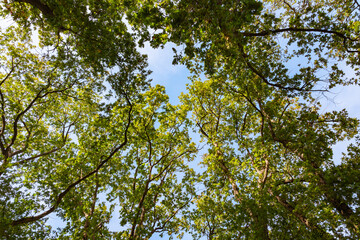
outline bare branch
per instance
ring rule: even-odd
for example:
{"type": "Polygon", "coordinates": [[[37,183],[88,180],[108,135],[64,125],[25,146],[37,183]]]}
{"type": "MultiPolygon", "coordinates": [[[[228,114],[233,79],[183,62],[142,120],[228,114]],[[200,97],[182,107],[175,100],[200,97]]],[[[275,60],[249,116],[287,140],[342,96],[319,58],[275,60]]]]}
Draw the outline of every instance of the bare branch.
{"type": "Polygon", "coordinates": [[[262,180],[261,189],[264,189],[264,187],[268,177],[269,166],[270,164],[269,165],[269,160],[267,159],[265,159],[265,164],[264,175],[262,180]]]}
{"type": "Polygon", "coordinates": [[[323,90],[314,90],[301,88],[295,87],[286,87],[280,84],[269,82],[265,76],[259,71],[254,67],[252,63],[250,63],[248,55],[242,50],[242,55],[244,59],[246,64],[252,72],[253,72],[264,82],[268,85],[279,88],[279,89],[293,91],[313,91],[311,92],[320,91],[325,91],[323,90]]]}
{"type": "Polygon", "coordinates": [[[279,29],[267,30],[255,33],[249,32],[240,32],[239,34],[243,35],[244,36],[267,36],[267,35],[280,33],[287,32],[315,32],[320,33],[333,34],[345,39],[353,41],[358,41],[355,39],[351,39],[353,38],[348,37],[343,33],[337,31],[325,29],[315,28],[298,28],[291,27],[287,28],[279,29]]]}
{"type": "Polygon", "coordinates": [[[288,6],[293,12],[297,14],[297,13],[296,9],[292,7],[289,3],[284,0],[283,1],[283,2],[286,6],[287,4],[287,8],[288,6]]]}
{"type": "Polygon", "coordinates": [[[1,118],[2,124],[0,132],[0,136],[4,136],[3,135],[5,131],[6,124],[5,111],[5,100],[2,92],[0,88],[0,92],[1,106],[1,111],[2,109],[1,118]]]}
{"type": "Polygon", "coordinates": [[[16,163],[18,165],[26,163],[32,160],[36,159],[40,157],[46,156],[59,150],[61,148],[55,148],[51,150],[50,151],[44,152],[34,156],[24,159],[16,163]]]}
{"type": "Polygon", "coordinates": [[[18,62],[15,67],[14,64],[14,58],[12,57],[11,69],[10,70],[4,78],[0,83],[0,88],[4,82],[10,77],[14,70],[19,64],[18,62]]]}
{"type": "Polygon", "coordinates": [[[275,185],[277,186],[284,185],[296,182],[308,182],[307,180],[303,178],[297,179],[292,178],[290,179],[286,179],[282,181],[278,182],[277,181],[275,185]]]}
{"type": "MultiPolygon", "coordinates": [[[[163,174],[173,163],[175,160],[181,157],[185,154],[190,152],[192,151],[185,151],[183,152],[177,156],[173,157],[169,162],[157,175],[152,178],[151,179],[152,182],[154,180],[163,174]]],[[[168,155],[167,153],[166,157],[168,155]]]]}
{"type": "Polygon", "coordinates": [[[157,160],[154,164],[155,165],[156,165],[160,162],[164,160],[166,158],[167,158],[170,153],[171,153],[172,149],[171,145],[170,144],[169,150],[157,160]]]}
{"type": "Polygon", "coordinates": [[[192,199],[190,199],[182,205],[176,210],[163,222],[162,226],[156,228],[152,230],[152,233],[151,231],[150,236],[154,233],[164,229],[166,225],[179,211],[185,207],[190,203],[192,199]]]}
{"type": "Polygon", "coordinates": [[[299,28],[289,27],[289,28],[266,30],[259,32],[239,32],[240,35],[247,37],[267,36],[272,34],[276,34],[286,32],[309,32],[322,33],[335,35],[343,39],[343,44],[347,52],[352,53],[359,53],[360,51],[356,50],[349,50],[347,45],[347,41],[359,41],[358,39],[354,39],[345,35],[346,34],[337,31],[325,29],[317,28],[299,28]]]}

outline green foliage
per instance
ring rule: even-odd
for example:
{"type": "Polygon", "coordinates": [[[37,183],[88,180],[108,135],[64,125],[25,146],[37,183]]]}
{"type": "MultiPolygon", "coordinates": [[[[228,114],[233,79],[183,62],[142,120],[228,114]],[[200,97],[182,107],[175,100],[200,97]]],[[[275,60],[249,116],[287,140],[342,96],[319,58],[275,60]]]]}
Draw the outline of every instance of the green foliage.
{"type": "Polygon", "coordinates": [[[358,1],[263,1],[245,0],[237,1],[213,0],[181,1],[45,0],[6,0],[1,3],[0,17],[11,19],[13,25],[0,31],[0,151],[0,239],[149,239],[153,236],[204,239],[358,239],[360,235],[359,188],[360,184],[358,120],[348,116],[347,110],[321,113],[318,97],[337,85],[358,84],[359,24],[358,1]],[[138,52],[137,47],[149,43],[153,48],[164,47],[168,41],[184,47],[182,51],[174,50],[174,64],[185,64],[191,73],[188,92],[181,95],[181,105],[172,106],[163,86],[149,86],[147,57],[138,52]],[[341,141],[354,138],[358,140],[351,144],[338,165],[333,162],[332,146],[341,141]],[[56,215],[66,226],[56,230],[46,219],[56,215]],[[202,155],[190,137],[199,134],[206,153],[202,155]],[[116,221],[119,227],[114,233],[109,225],[116,221]],[[191,160],[201,165],[202,169],[192,167],[191,160]],[[113,219],[115,210],[120,214],[119,219],[113,219]],[[350,69],[354,71],[354,77],[346,73],[350,69]]]}

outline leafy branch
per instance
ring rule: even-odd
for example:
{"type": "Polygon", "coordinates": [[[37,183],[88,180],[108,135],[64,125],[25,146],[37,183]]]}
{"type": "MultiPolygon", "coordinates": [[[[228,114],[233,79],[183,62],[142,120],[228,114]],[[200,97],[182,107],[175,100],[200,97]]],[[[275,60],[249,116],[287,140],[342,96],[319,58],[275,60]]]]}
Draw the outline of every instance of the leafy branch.
{"type": "Polygon", "coordinates": [[[119,145],[103,160],[100,163],[95,169],[79,179],[71,184],[63,191],[58,195],[55,201],[55,202],[51,208],[44,212],[35,216],[22,218],[17,220],[15,220],[10,224],[14,226],[25,224],[37,221],[48,215],[56,210],[59,205],[62,201],[62,200],[66,195],[69,192],[78,185],[83,182],[88,178],[97,173],[115,154],[127,144],[128,140],[128,132],[131,122],[131,115],[133,107],[127,95],[126,94],[126,99],[130,107],[128,112],[128,116],[127,123],[124,133],[124,141],[119,145]]]}

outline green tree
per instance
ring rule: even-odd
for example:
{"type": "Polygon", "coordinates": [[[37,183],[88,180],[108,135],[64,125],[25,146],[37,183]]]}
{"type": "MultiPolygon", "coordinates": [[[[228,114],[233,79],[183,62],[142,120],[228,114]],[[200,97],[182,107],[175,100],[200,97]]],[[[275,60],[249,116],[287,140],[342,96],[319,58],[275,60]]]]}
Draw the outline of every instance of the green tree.
{"type": "Polygon", "coordinates": [[[0,83],[1,121],[0,141],[1,153],[0,182],[0,236],[6,239],[50,238],[71,239],[148,239],[156,233],[181,236],[189,232],[194,238],[225,239],[355,239],[360,238],[359,217],[359,140],[350,145],[340,164],[334,165],[331,146],[345,139],[358,138],[358,119],[350,118],[346,111],[320,113],[319,97],[335,86],[358,84],[359,22],[359,3],[355,1],[265,1],[245,0],[239,1],[213,0],[147,1],[4,0],[1,5],[1,17],[13,19],[15,25],[1,31],[0,83]],[[175,51],[173,63],[185,64],[192,74],[188,92],[181,97],[182,105],[171,106],[162,86],[150,87],[146,59],[136,48],[148,42],[153,47],[163,47],[168,41],[185,47],[183,51],[175,51]],[[189,164],[198,151],[190,137],[190,128],[200,135],[207,152],[199,162],[204,168],[196,173],[189,164]],[[55,230],[45,222],[50,213],[55,213],[67,224],[63,229],[55,230]],[[120,211],[121,230],[112,233],[108,227],[113,211],[120,211]],[[345,73],[349,68],[355,72],[353,77],[345,73]],[[34,43],[37,33],[38,45],[34,43]]]}
{"type": "MultiPolygon", "coordinates": [[[[259,79],[243,79],[242,83],[246,84],[245,89],[230,86],[229,78],[225,83],[221,77],[203,81],[194,81],[187,96],[184,96],[184,104],[192,105],[193,119],[200,133],[209,147],[208,153],[204,155],[202,164],[206,166],[206,170],[201,178],[207,189],[203,194],[199,209],[195,209],[195,222],[202,218],[208,218],[212,216],[202,215],[210,205],[203,205],[204,199],[216,199],[216,195],[223,197],[224,211],[229,211],[225,216],[231,216],[232,222],[225,230],[237,225],[237,231],[231,231],[231,238],[256,239],[301,239],[332,239],[336,235],[347,234],[339,230],[345,224],[352,233],[354,239],[358,234],[358,216],[352,209],[357,203],[356,190],[351,192],[353,197],[350,201],[345,201],[345,194],[333,187],[335,182],[344,184],[341,188],[348,188],[357,183],[345,183],[350,169],[343,168],[342,176],[333,177],[333,171],[344,164],[335,167],[331,159],[332,155],[330,146],[344,138],[354,136],[357,132],[358,121],[348,117],[345,111],[322,114],[318,114],[315,105],[311,108],[295,100],[276,96],[274,92],[268,91],[268,97],[258,89],[270,87],[259,79]]],[[[213,237],[223,237],[223,227],[212,230],[213,237]]],[[[350,160],[355,164],[356,158],[350,160]]]]}

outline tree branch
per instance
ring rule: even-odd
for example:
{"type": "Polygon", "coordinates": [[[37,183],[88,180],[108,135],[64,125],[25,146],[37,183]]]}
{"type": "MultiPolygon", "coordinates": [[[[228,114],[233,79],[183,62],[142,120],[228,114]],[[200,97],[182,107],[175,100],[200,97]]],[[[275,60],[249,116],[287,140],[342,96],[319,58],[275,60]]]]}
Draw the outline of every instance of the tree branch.
{"type": "Polygon", "coordinates": [[[44,152],[34,156],[24,159],[16,163],[17,165],[26,163],[27,162],[28,162],[37,158],[45,156],[55,152],[59,150],[61,148],[55,148],[49,151],[45,152],[44,152]]]}
{"type": "Polygon", "coordinates": [[[22,218],[17,220],[15,220],[10,224],[13,226],[29,223],[34,222],[48,215],[54,211],[55,211],[58,206],[69,191],[71,190],[79,184],[99,171],[117,152],[127,144],[128,140],[128,135],[127,137],[128,132],[131,122],[131,114],[133,106],[130,103],[128,98],[126,95],[126,98],[130,106],[130,108],[128,114],[128,122],[125,129],[124,137],[124,141],[118,146],[103,160],[100,163],[95,169],[76,181],[70,185],[62,192],[58,195],[55,202],[51,208],[44,212],[35,216],[22,218]]]}
{"type": "Polygon", "coordinates": [[[356,50],[349,50],[347,46],[347,41],[359,41],[356,39],[351,39],[353,38],[347,36],[343,33],[337,31],[324,29],[318,28],[299,28],[289,27],[289,28],[266,30],[259,32],[239,32],[240,35],[247,37],[268,36],[268,35],[281,33],[288,32],[309,32],[322,33],[335,35],[343,39],[343,43],[345,48],[347,52],[352,53],[359,53],[360,51],[356,50]]]}
{"type": "MultiPolygon", "coordinates": [[[[50,94],[56,93],[60,93],[65,91],[71,88],[75,83],[75,81],[73,84],[69,86],[62,89],[50,91],[47,92],[42,95],[41,96],[42,93],[46,88],[41,89],[37,94],[35,97],[24,110],[19,113],[18,114],[15,118],[13,125],[13,134],[10,142],[6,149],[6,152],[9,152],[11,147],[15,142],[17,137],[18,131],[18,123],[23,115],[29,111],[35,103],[36,101],[45,97],[50,94]]],[[[48,84],[48,88],[49,86],[51,84],[48,84]]]]}

